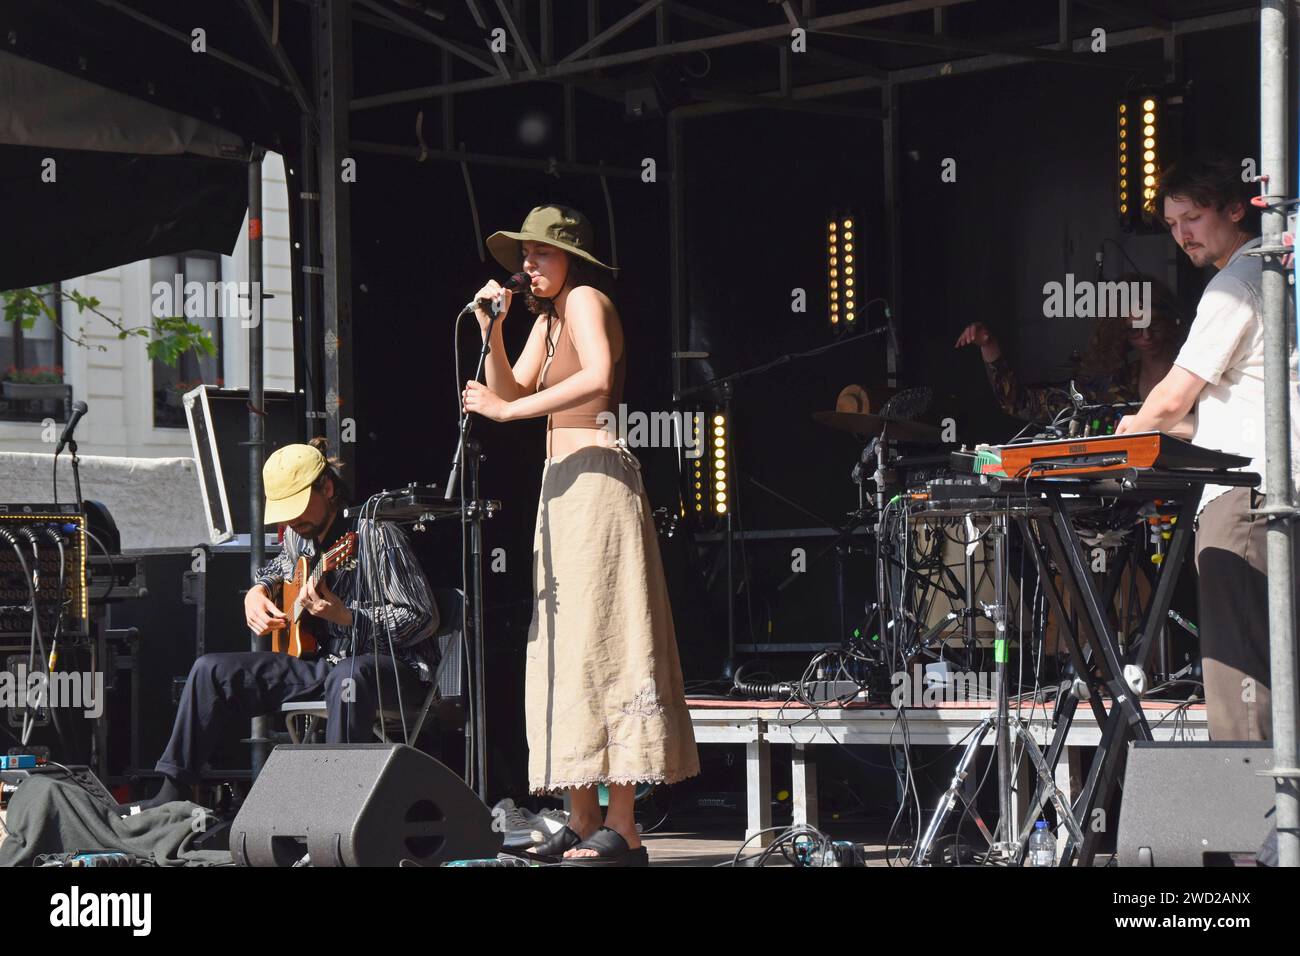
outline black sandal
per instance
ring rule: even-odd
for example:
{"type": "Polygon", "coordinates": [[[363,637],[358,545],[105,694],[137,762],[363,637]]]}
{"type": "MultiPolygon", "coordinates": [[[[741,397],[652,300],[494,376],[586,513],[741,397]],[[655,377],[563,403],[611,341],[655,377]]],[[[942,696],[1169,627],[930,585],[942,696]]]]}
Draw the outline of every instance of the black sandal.
{"type": "Polygon", "coordinates": [[[591,867],[612,866],[649,867],[648,854],[644,846],[631,850],[623,836],[611,828],[602,826],[590,838],[577,844],[574,849],[596,850],[596,856],[580,857],[567,857],[560,860],[561,864],[567,866],[587,866],[591,867]]]}
{"type": "Polygon", "coordinates": [[[559,862],[565,852],[580,844],[582,840],[581,836],[567,825],[543,841],[516,854],[527,859],[534,859],[543,863],[554,863],[559,862]]]}

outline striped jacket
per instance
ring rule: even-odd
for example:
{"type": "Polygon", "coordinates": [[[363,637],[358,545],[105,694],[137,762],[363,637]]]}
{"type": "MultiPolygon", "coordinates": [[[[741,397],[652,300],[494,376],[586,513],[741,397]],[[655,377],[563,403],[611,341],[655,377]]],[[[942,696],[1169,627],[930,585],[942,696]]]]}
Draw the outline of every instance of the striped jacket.
{"type": "MultiPolygon", "coordinates": [[[[372,652],[377,637],[380,655],[388,655],[391,642],[395,657],[419,671],[423,681],[430,681],[436,673],[440,650],[433,637],[439,626],[439,613],[428,584],[405,534],[392,522],[347,521],[340,514],[322,540],[325,551],[348,531],[358,531],[355,568],[330,571],[323,580],[352,613],[352,628],[325,621],[324,653],[344,657],[372,652]],[[376,583],[378,594],[371,594],[362,583],[364,577],[376,583]]],[[[255,584],[265,587],[274,600],[279,600],[282,582],[291,575],[298,558],[305,555],[313,567],[320,552],[313,541],[304,539],[286,525],[281,552],[257,573],[255,584]]]]}

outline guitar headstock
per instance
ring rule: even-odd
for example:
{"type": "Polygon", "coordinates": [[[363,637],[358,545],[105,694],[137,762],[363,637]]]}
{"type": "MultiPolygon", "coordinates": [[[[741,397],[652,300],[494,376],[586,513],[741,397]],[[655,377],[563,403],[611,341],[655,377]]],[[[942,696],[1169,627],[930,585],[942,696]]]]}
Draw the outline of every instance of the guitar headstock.
{"type": "Polygon", "coordinates": [[[356,532],[348,532],[332,547],[323,556],[320,563],[320,570],[322,574],[337,568],[349,569],[355,566],[355,556],[357,537],[356,532]]]}

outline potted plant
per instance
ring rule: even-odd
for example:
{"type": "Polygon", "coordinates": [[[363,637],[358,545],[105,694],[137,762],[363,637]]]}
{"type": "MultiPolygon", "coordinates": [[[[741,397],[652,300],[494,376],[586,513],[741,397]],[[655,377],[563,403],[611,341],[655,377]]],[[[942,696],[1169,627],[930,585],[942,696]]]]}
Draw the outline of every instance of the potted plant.
{"type": "Polygon", "coordinates": [[[59,366],[40,366],[20,369],[10,365],[1,384],[5,399],[26,400],[65,399],[69,386],[63,383],[63,369],[59,366]]]}
{"type": "Polygon", "coordinates": [[[192,383],[184,381],[166,382],[163,396],[164,404],[170,408],[181,408],[183,404],[183,394],[194,386],[192,383]]]}
{"type": "Polygon", "coordinates": [[[223,379],[218,378],[213,382],[205,383],[201,378],[193,381],[178,381],[166,383],[162,390],[162,400],[164,407],[180,409],[184,404],[184,396],[196,387],[206,384],[213,384],[218,388],[223,387],[223,379]]]}

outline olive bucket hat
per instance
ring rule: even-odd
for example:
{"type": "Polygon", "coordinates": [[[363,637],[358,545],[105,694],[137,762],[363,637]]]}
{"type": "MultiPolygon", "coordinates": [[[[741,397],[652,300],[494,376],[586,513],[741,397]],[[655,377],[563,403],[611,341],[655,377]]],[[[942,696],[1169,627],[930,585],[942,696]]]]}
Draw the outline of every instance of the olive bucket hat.
{"type": "Polygon", "coordinates": [[[486,246],[498,263],[512,273],[520,271],[522,267],[521,241],[533,241],[553,245],[607,270],[614,271],[612,267],[597,259],[594,253],[594,232],[590,223],[582,213],[570,207],[555,205],[544,205],[532,209],[518,232],[498,231],[487,238],[486,246]]]}

